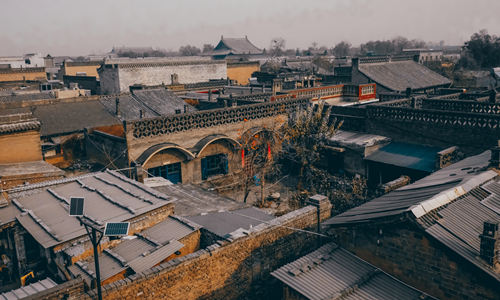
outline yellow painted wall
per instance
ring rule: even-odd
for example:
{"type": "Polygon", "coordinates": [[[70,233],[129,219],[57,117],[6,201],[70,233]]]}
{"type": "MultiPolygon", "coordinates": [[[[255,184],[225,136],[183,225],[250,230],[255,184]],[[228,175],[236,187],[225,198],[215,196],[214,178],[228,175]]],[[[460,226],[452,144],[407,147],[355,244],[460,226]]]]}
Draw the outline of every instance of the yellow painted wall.
{"type": "Polygon", "coordinates": [[[42,160],[41,144],[40,139],[40,135],[38,131],[30,131],[26,132],[4,135],[0,135],[0,163],[12,163],[32,161],[42,160]]]}
{"type": "Polygon", "coordinates": [[[243,85],[247,85],[251,76],[253,72],[260,71],[260,64],[257,62],[250,62],[248,63],[233,63],[235,64],[228,63],[227,68],[227,74],[228,78],[232,80],[236,80],[238,84],[243,85]]]}
{"type": "Polygon", "coordinates": [[[65,66],[63,75],[76,76],[78,71],[79,72],[85,72],[87,77],[88,76],[95,76],[99,80],[99,76],[97,70],[100,66],[101,65],[97,64],[95,65],[74,66],[65,66]]]}
{"type": "Polygon", "coordinates": [[[0,71],[0,82],[24,81],[28,81],[45,80],[46,78],[46,74],[44,69],[41,69],[37,68],[37,71],[0,71]]]}

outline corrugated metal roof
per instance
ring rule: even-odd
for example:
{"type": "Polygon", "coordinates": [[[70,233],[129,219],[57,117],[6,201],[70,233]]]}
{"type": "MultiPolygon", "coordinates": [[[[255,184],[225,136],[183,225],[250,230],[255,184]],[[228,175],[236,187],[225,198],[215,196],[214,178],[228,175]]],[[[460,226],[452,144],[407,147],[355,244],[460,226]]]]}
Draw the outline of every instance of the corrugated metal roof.
{"type": "MultiPolygon", "coordinates": [[[[85,235],[86,231],[77,218],[69,216],[68,205],[70,197],[85,197],[84,214],[102,226],[106,222],[118,222],[125,221],[172,202],[176,198],[168,198],[164,195],[137,182],[133,181],[114,171],[107,171],[77,177],[31,185],[20,188],[9,195],[13,203],[9,206],[17,206],[18,210],[9,209],[23,226],[45,249],[85,235]]],[[[1,212],[7,208],[0,208],[1,212]]],[[[8,219],[8,215],[2,218],[8,219]]]]}
{"type": "Polygon", "coordinates": [[[343,299],[421,299],[425,294],[401,282],[362,260],[356,256],[332,243],[328,243],[315,251],[292,262],[271,273],[276,278],[307,298],[312,300],[333,299],[344,295],[343,299]]]}
{"type": "Polygon", "coordinates": [[[421,89],[444,85],[448,85],[452,82],[447,78],[413,61],[399,61],[395,62],[359,64],[359,71],[375,82],[394,91],[404,91],[409,87],[413,89],[421,89]]]}
{"type": "MultiPolygon", "coordinates": [[[[150,238],[163,244],[171,240],[179,240],[184,237],[190,234],[202,227],[197,224],[190,223],[193,227],[187,225],[181,221],[177,220],[178,217],[170,217],[164,221],[157,224],[141,232],[141,234],[147,238],[150,238]]],[[[188,222],[188,220],[185,221],[188,222]]]]}
{"type": "Polygon", "coordinates": [[[0,294],[0,300],[10,300],[21,299],[25,298],[29,296],[34,296],[38,293],[56,286],[57,285],[51,278],[47,278],[42,280],[14,290],[0,294]]]}
{"type": "Polygon", "coordinates": [[[419,180],[414,183],[396,190],[336,216],[326,221],[323,224],[338,225],[371,221],[380,218],[395,216],[407,211],[410,207],[428,199],[442,192],[454,187],[476,175],[488,166],[491,153],[490,151],[486,151],[481,154],[470,157],[437,171],[419,180]]]}
{"type": "Polygon", "coordinates": [[[275,217],[255,207],[251,207],[233,211],[215,212],[202,215],[186,217],[190,220],[203,226],[207,230],[216,234],[221,237],[223,237],[241,228],[247,230],[252,227],[274,219],[275,217]]]}
{"type": "Polygon", "coordinates": [[[480,251],[480,236],[483,232],[483,223],[487,221],[500,222],[500,214],[495,209],[496,207],[491,208],[491,203],[485,203],[485,199],[491,199],[492,196],[498,199],[500,188],[499,178],[497,178],[481,186],[483,192],[473,190],[455,201],[447,205],[437,209],[437,215],[423,223],[426,228],[426,232],[449,248],[487,273],[500,282],[500,275],[489,265],[479,257],[480,251]]]}
{"type": "Polygon", "coordinates": [[[185,245],[178,241],[172,240],[167,244],[156,249],[150,253],[146,254],[147,255],[142,255],[133,260],[128,263],[128,265],[134,272],[139,273],[151,268],[165,259],[176,252],[176,251],[181,249],[185,245]]]}
{"type": "Polygon", "coordinates": [[[437,152],[441,151],[441,148],[419,145],[396,142],[391,142],[391,143],[374,152],[365,158],[365,160],[370,161],[392,165],[404,168],[428,172],[432,172],[436,169],[437,152]]]}

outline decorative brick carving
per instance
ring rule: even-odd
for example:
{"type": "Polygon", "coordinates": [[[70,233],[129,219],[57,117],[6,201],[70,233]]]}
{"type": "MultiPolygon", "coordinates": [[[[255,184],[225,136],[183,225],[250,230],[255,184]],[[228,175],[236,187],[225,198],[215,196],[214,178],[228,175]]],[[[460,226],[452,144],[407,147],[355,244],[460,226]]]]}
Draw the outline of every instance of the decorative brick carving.
{"type": "Polygon", "coordinates": [[[309,99],[294,99],[290,100],[263,103],[234,107],[191,113],[133,121],[126,124],[127,130],[132,130],[134,138],[142,138],[154,136],[158,136],[195,129],[203,128],[241,122],[249,120],[271,117],[282,114],[288,114],[295,111],[300,107],[305,107],[309,104],[309,99]]]}

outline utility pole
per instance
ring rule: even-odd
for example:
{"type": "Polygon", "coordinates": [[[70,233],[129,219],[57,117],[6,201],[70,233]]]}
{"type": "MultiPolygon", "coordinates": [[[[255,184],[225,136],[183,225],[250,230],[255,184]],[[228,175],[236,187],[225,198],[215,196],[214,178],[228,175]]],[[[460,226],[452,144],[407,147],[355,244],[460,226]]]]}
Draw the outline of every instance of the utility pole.
{"type": "Polygon", "coordinates": [[[79,216],[80,224],[84,226],[91,241],[93,248],[94,260],[95,264],[96,284],[98,300],[102,300],[101,282],[100,277],[100,273],[98,255],[98,247],[103,236],[103,230],[97,227],[93,224],[85,219],[79,216]]]}

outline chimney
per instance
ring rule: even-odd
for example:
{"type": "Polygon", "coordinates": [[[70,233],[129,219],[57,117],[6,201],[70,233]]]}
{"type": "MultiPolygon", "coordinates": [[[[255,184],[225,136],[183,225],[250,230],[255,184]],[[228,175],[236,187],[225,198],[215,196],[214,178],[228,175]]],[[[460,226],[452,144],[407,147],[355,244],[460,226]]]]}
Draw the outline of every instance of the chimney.
{"type": "Polygon", "coordinates": [[[491,150],[490,166],[495,168],[500,169],[500,140],[498,140],[497,145],[498,146],[493,147],[491,150]]]}
{"type": "Polygon", "coordinates": [[[480,257],[493,267],[499,263],[500,244],[498,230],[499,226],[497,221],[487,221],[483,223],[483,232],[480,236],[480,257]]]}
{"type": "Polygon", "coordinates": [[[174,85],[179,84],[178,74],[174,73],[172,74],[171,75],[171,84],[174,85]]]}
{"type": "Polygon", "coordinates": [[[494,88],[490,90],[489,101],[491,103],[496,103],[496,91],[494,88]]]}
{"type": "Polygon", "coordinates": [[[143,117],[143,111],[144,110],[140,109],[139,114],[139,118],[142,119],[143,117]]]}
{"type": "Polygon", "coordinates": [[[357,57],[355,58],[353,58],[351,59],[352,63],[352,68],[357,70],[359,66],[359,58],[357,57]]]}
{"type": "Polygon", "coordinates": [[[281,92],[282,88],[282,83],[281,79],[273,79],[272,92],[273,96],[277,94],[279,92],[281,92]]]}
{"type": "Polygon", "coordinates": [[[187,113],[187,105],[184,105],[184,113],[187,113]]]}
{"type": "Polygon", "coordinates": [[[143,170],[142,165],[138,164],[135,166],[136,180],[139,182],[144,183],[144,174],[143,170]]]}
{"type": "Polygon", "coordinates": [[[118,97],[115,100],[115,112],[116,116],[121,116],[120,111],[120,101],[118,97]]]}
{"type": "Polygon", "coordinates": [[[412,89],[411,87],[407,87],[406,90],[406,97],[409,98],[410,98],[410,97],[412,93],[412,89]]]}
{"type": "MultiPolygon", "coordinates": [[[[323,196],[325,195],[316,194],[316,195],[309,197],[309,198],[306,202],[307,205],[315,206],[316,207],[317,229],[317,233],[321,235],[321,228],[320,224],[322,219],[325,219],[330,217],[330,214],[332,206],[328,198],[329,197],[323,196]],[[323,214],[323,218],[322,217],[323,214]]],[[[322,236],[318,235],[318,246],[321,245],[321,237],[322,236]]]]}

